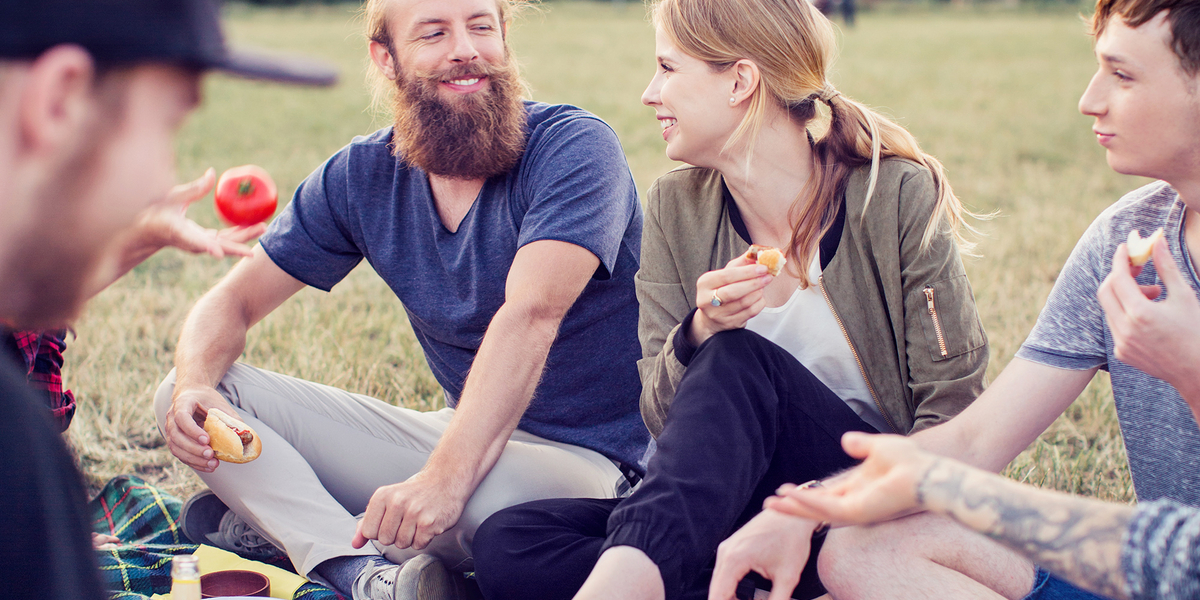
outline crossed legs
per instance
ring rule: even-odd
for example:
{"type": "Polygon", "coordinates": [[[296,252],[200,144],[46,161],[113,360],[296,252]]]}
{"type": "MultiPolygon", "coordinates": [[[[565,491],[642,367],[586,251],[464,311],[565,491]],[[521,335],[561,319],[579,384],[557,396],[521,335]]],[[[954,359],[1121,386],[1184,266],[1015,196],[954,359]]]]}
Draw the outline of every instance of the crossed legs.
{"type": "MultiPolygon", "coordinates": [[[[261,436],[264,448],[259,459],[243,465],[222,463],[214,472],[197,474],[235,512],[287,551],[298,572],[307,574],[324,561],[335,557],[380,554],[397,564],[417,554],[391,546],[354,549],[350,544],[360,514],[378,487],[407,479],[422,467],[454,413],[451,409],[424,413],[392,406],[372,398],[240,364],[232,366],[217,389],[261,436]]],[[[620,471],[610,460],[591,450],[550,441],[517,429],[501,457],[469,501],[457,525],[436,538],[423,552],[436,555],[450,568],[470,570],[474,531],[487,516],[504,507],[540,498],[570,496],[613,497],[620,471]]],[[[175,376],[173,371],[158,389],[155,407],[160,429],[171,402],[175,376]]]]}
{"type": "MultiPolygon", "coordinates": [[[[840,449],[840,436],[848,430],[875,431],[785,350],[751,332],[736,329],[715,335],[698,349],[679,387],[642,487],[620,504],[573,500],[556,500],[515,507],[492,516],[477,532],[476,574],[482,590],[489,599],[524,598],[535,588],[539,598],[568,598],[578,589],[580,597],[638,597],[705,598],[717,545],[736,528],[759,512],[764,499],[783,483],[822,477],[855,463],[840,449]]],[[[814,567],[801,584],[809,587],[808,597],[820,594],[814,567]]]]}

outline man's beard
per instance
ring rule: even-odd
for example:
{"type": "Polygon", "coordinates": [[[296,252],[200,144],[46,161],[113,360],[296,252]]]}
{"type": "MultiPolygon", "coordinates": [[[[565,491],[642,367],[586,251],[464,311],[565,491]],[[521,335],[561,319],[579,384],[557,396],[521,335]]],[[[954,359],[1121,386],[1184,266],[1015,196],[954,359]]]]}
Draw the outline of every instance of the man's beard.
{"type": "Polygon", "coordinates": [[[1,320],[23,328],[42,328],[61,327],[76,317],[87,299],[87,290],[102,262],[104,248],[80,235],[82,222],[77,199],[88,191],[89,183],[96,175],[96,144],[89,143],[61,168],[61,175],[35,194],[39,201],[39,208],[27,230],[20,233],[7,264],[0,265],[0,279],[5,287],[1,320]]]}
{"type": "Polygon", "coordinates": [[[95,221],[86,215],[84,206],[103,174],[106,147],[104,142],[124,117],[123,112],[111,112],[81,135],[79,144],[56,169],[57,175],[47,179],[47,183],[31,191],[36,207],[28,226],[16,235],[16,243],[4,262],[0,264],[0,308],[0,322],[23,328],[45,328],[62,327],[78,316],[88,297],[88,292],[102,265],[106,264],[113,232],[97,231],[95,221]]]}
{"type": "Polygon", "coordinates": [[[515,167],[523,154],[526,140],[526,115],[520,95],[521,84],[514,61],[510,59],[502,66],[477,64],[435,74],[399,74],[394,105],[395,118],[393,140],[395,156],[434,175],[458,179],[485,179],[508,171],[515,167]],[[460,96],[451,102],[439,96],[439,83],[447,80],[466,79],[487,76],[488,89],[460,96]]]}

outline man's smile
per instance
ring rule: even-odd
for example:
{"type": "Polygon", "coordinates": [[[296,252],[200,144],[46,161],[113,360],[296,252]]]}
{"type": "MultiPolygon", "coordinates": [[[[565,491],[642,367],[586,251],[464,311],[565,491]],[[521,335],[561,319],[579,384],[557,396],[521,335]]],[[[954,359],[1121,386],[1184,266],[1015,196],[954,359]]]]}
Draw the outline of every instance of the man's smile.
{"type": "Polygon", "coordinates": [[[459,77],[453,79],[441,80],[441,85],[453,92],[463,94],[472,93],[483,89],[488,84],[488,77],[482,75],[459,77]]]}

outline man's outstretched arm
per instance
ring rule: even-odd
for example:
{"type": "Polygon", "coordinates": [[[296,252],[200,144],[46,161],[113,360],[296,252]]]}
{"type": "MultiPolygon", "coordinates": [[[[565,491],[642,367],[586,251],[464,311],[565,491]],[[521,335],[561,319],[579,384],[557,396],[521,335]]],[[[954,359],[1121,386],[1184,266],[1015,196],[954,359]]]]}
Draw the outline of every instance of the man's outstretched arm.
{"type": "Polygon", "coordinates": [[[400,547],[424,548],[435,536],[454,526],[474,491],[495,464],[533,396],[561,322],[599,266],[599,259],[590,251],[571,243],[543,239],[526,245],[517,252],[507,277],[505,302],[492,319],[468,375],[456,413],[423,469],[404,482],[379,488],[372,497],[353,544],[360,548],[370,539],[400,547]]]}
{"type": "Polygon", "coordinates": [[[917,488],[920,502],[934,512],[948,515],[957,521],[1015,550],[1035,563],[1083,588],[1117,599],[1127,598],[1125,578],[1121,563],[1123,537],[1133,517],[1133,507],[1044,490],[1023,485],[998,475],[971,468],[950,459],[938,459],[926,472],[917,488]]]}
{"type": "Polygon", "coordinates": [[[199,178],[191,182],[175,186],[163,200],[143,210],[132,225],[120,234],[111,247],[106,265],[97,272],[87,291],[89,297],[96,295],[138,265],[163,248],[174,247],[195,254],[208,254],[217,258],[232,256],[249,257],[252,251],[245,243],[262,234],[266,228],[266,224],[232,227],[218,231],[204,228],[186,216],[187,207],[210,193],[216,182],[215,172],[211,168],[199,178]]]}
{"type": "Polygon", "coordinates": [[[1129,598],[1121,560],[1124,538],[1135,515],[1132,507],[1035,488],[920,450],[913,441],[897,436],[846,434],[842,444],[851,456],[867,459],[860,467],[822,488],[792,489],[767,501],[771,509],[803,517],[843,524],[869,524],[884,521],[909,512],[926,510],[945,515],[1013,549],[1039,565],[1081,587],[1118,599],[1129,598]]]}

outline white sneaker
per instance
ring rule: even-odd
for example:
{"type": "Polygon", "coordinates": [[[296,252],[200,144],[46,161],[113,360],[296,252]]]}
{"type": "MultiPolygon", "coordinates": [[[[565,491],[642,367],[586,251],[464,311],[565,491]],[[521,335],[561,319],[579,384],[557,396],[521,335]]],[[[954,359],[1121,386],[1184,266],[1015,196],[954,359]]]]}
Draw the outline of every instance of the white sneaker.
{"type": "Polygon", "coordinates": [[[359,573],[353,584],[352,595],[354,600],[473,600],[479,597],[479,593],[473,593],[471,587],[462,575],[447,570],[441,561],[432,555],[421,554],[399,565],[382,560],[376,561],[359,573]]]}

